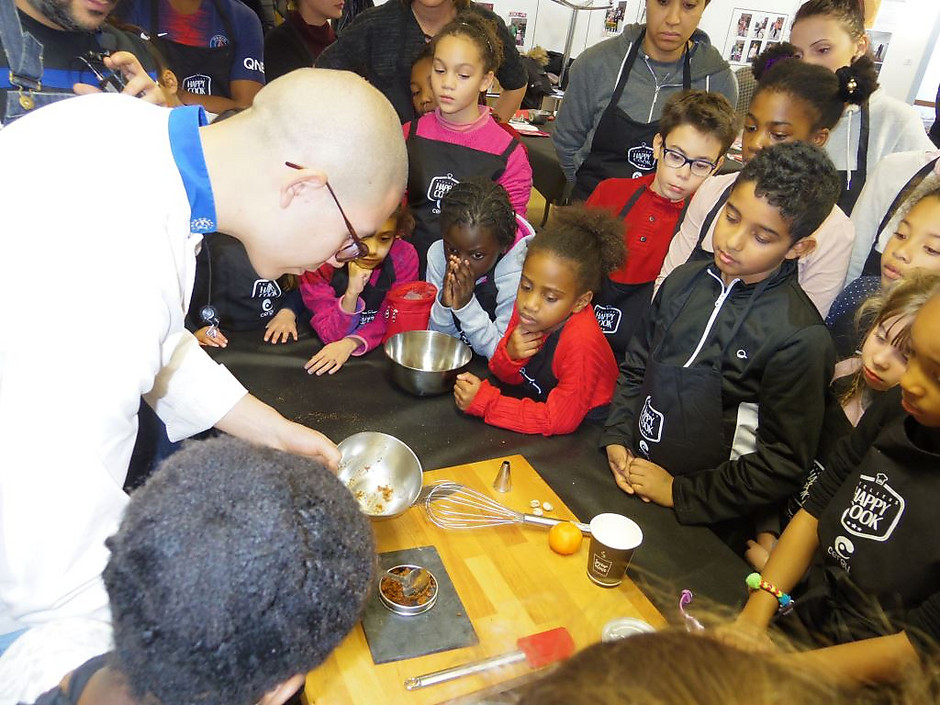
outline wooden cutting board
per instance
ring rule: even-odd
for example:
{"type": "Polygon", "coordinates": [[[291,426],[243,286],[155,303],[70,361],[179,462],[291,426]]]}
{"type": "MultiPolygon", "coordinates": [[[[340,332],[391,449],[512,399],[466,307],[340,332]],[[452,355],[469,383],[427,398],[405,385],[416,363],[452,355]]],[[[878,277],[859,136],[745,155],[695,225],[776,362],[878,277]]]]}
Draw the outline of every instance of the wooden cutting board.
{"type": "MultiPolygon", "coordinates": [[[[402,685],[406,678],[515,650],[518,638],[557,627],[567,627],[580,649],[600,640],[602,628],[611,619],[622,617],[639,618],[658,628],[665,625],[665,620],[628,577],[617,588],[602,588],[591,582],[585,573],[589,540],[586,536],[577,554],[562,557],[548,548],[547,529],[516,525],[458,531],[440,529],[428,520],[423,506],[413,507],[398,518],[373,522],[379,552],[429,545],[435,545],[481,641],[473,646],[375,666],[361,627],[357,625],[326,662],[307,676],[306,691],[308,702],[318,705],[437,703],[514,678],[529,671],[524,663],[410,692],[402,685]]],[[[520,513],[531,511],[530,500],[537,499],[555,506],[546,516],[590,521],[591,517],[575,517],[523,456],[517,455],[425,472],[425,485],[440,480],[454,480],[482,492],[520,513]],[[512,490],[502,495],[491,488],[503,459],[511,461],[512,490]]]]}

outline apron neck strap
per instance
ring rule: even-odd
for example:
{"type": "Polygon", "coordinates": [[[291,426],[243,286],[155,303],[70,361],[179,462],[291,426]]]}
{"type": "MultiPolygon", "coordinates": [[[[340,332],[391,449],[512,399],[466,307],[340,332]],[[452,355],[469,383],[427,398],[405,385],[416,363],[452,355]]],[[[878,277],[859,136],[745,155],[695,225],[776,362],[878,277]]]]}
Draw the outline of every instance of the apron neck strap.
{"type": "Polygon", "coordinates": [[[702,224],[696,245],[696,249],[701,249],[705,238],[712,224],[720,211],[729,199],[732,190],[737,180],[733,180],[722,193],[716,203],[708,213],[702,224]]]}
{"type": "Polygon", "coordinates": [[[642,186],[633,192],[619,213],[618,218],[622,220],[632,209],[642,194],[646,187],[642,186]]]}

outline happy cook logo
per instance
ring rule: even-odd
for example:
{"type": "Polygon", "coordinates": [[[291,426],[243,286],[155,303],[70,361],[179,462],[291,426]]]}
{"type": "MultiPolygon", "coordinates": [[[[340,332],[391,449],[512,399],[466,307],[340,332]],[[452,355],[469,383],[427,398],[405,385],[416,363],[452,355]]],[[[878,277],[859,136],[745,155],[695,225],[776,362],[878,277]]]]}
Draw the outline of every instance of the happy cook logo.
{"type": "Polygon", "coordinates": [[[627,159],[628,163],[637,169],[648,171],[652,170],[655,166],[655,161],[653,149],[650,145],[644,143],[627,150],[627,159]]]}
{"type": "Polygon", "coordinates": [[[888,540],[899,522],[904,510],[905,500],[887,484],[888,476],[883,473],[877,473],[875,477],[861,475],[854,492],[851,505],[843,512],[841,519],[842,526],[850,534],[859,537],[881,542],[888,540]]]}
{"type": "Polygon", "coordinates": [[[613,306],[599,305],[595,305],[594,308],[595,315],[602,332],[607,335],[612,335],[617,333],[621,320],[622,312],[617,308],[613,306]]]}
{"type": "Polygon", "coordinates": [[[429,201],[433,202],[432,213],[439,214],[441,207],[440,201],[459,182],[451,172],[443,176],[437,176],[431,179],[427,193],[427,197],[429,201]]]}

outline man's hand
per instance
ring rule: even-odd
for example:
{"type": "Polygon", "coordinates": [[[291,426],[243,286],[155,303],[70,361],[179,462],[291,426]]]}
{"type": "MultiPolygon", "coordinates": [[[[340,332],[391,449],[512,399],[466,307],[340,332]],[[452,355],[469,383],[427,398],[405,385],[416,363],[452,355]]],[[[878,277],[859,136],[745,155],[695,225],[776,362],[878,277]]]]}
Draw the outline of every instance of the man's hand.
{"type": "Polygon", "coordinates": [[[629,466],[628,475],[628,480],[636,492],[644,501],[653,502],[661,506],[672,508],[674,506],[672,495],[673,476],[660,466],[641,458],[634,458],[629,466]]]}
{"type": "MultiPolygon", "coordinates": [[[[166,104],[166,99],[160,87],[147,73],[136,56],[126,51],[119,51],[104,58],[104,64],[111,70],[124,76],[125,85],[122,94],[138,97],[150,103],[162,106],[166,104]]],[[[96,86],[76,82],[73,86],[73,91],[78,95],[97,93],[102,91],[96,86]]]]}
{"type": "Polygon", "coordinates": [[[349,338],[344,338],[326,345],[306,362],[304,367],[309,374],[315,374],[319,376],[326,372],[331,375],[340,369],[359,345],[359,341],[349,338]]]}
{"type": "Polygon", "coordinates": [[[235,405],[216,425],[219,430],[244,439],[284,451],[312,457],[322,462],[333,472],[337,471],[341,455],[336,445],[324,435],[303,425],[287,420],[271,407],[249,394],[245,394],[235,405]]]}
{"type": "Polygon", "coordinates": [[[224,348],[227,347],[228,341],[219,328],[211,326],[206,326],[195,331],[194,335],[201,346],[208,347],[224,348]]]}
{"type": "Polygon", "coordinates": [[[630,463],[633,461],[633,455],[625,446],[616,444],[606,446],[606,450],[609,466],[613,474],[616,484],[625,492],[632,495],[636,492],[628,480],[630,463]]]}
{"type": "Polygon", "coordinates": [[[457,376],[454,391],[455,402],[458,408],[462,411],[466,411],[472,403],[479,390],[482,383],[481,379],[471,373],[463,373],[457,376]]]}
{"type": "Polygon", "coordinates": [[[296,314],[291,310],[287,308],[282,308],[267,324],[265,328],[264,341],[274,344],[281,342],[288,343],[291,337],[296,342],[298,338],[298,333],[296,323],[296,314]]]}
{"type": "Polygon", "coordinates": [[[541,347],[544,341],[544,335],[540,332],[530,332],[517,325],[512,332],[508,341],[506,350],[510,358],[514,360],[525,360],[536,354],[541,347]]]}

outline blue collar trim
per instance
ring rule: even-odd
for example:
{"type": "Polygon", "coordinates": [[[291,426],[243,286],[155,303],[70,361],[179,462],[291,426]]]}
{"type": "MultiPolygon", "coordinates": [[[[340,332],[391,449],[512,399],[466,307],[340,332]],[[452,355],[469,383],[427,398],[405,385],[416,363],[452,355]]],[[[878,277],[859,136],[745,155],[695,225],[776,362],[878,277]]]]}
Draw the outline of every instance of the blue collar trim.
{"type": "Polygon", "coordinates": [[[217,224],[214,198],[199,134],[199,127],[208,124],[205,112],[201,106],[185,106],[170,110],[168,127],[171,151],[186,190],[191,212],[190,228],[192,233],[209,233],[217,230],[217,224]]]}

